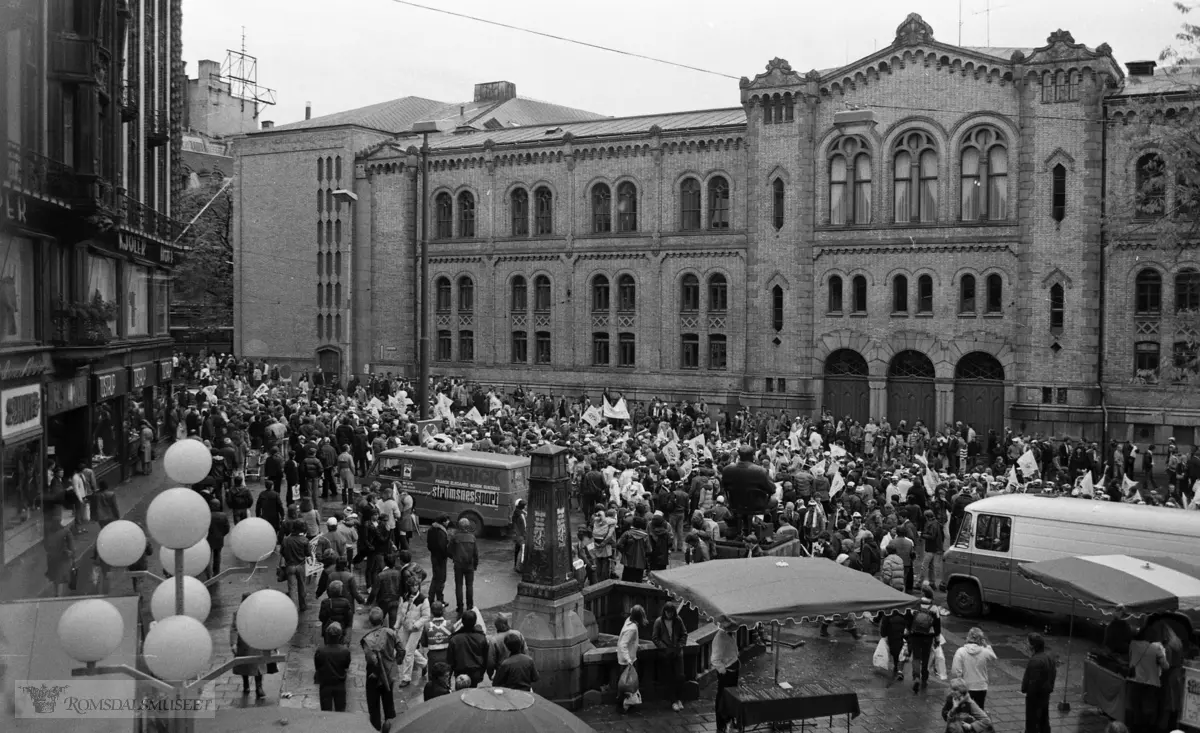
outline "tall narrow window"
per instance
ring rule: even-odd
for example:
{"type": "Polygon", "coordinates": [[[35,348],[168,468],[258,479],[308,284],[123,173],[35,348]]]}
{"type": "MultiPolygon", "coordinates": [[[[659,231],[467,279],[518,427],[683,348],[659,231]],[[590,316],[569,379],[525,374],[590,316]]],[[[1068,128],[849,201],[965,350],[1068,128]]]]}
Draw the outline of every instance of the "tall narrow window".
{"type": "Polygon", "coordinates": [[[727,281],[724,275],[718,273],[713,275],[709,279],[708,290],[709,294],[708,305],[709,312],[724,312],[728,310],[728,290],[727,281]]]}
{"type": "Polygon", "coordinates": [[[535,356],[535,362],[538,364],[551,364],[551,334],[547,331],[536,331],[535,356]]]}
{"type": "Polygon", "coordinates": [[[708,182],[709,224],[709,229],[728,229],[730,225],[730,194],[729,185],[726,179],[720,176],[715,176],[708,182]]]}
{"type": "Polygon", "coordinates": [[[681,369],[699,369],[699,335],[692,333],[688,334],[683,334],[681,338],[681,369]]]}
{"type": "Polygon", "coordinates": [[[830,225],[867,224],[871,221],[872,192],[871,187],[871,162],[865,142],[855,137],[845,137],[834,146],[830,159],[830,225]]]}
{"type": "Polygon", "coordinates": [[[449,313],[452,307],[451,302],[451,285],[449,279],[443,277],[437,279],[435,284],[436,296],[436,311],[442,313],[449,313]]]}
{"type": "Polygon", "coordinates": [[[867,282],[865,276],[859,275],[852,278],[852,311],[855,313],[866,313],[867,309],[867,282]]]}
{"type": "Polygon", "coordinates": [[[1135,294],[1135,309],[1137,314],[1148,315],[1157,315],[1161,313],[1162,297],[1162,275],[1156,270],[1147,268],[1140,271],[1136,277],[1135,294]]]}
{"type": "Polygon", "coordinates": [[[459,313],[468,313],[473,312],[474,300],[474,293],[473,280],[469,277],[465,276],[459,279],[458,290],[459,300],[458,307],[459,313]]]}
{"type": "Polygon", "coordinates": [[[525,313],[527,309],[528,299],[528,289],[527,282],[523,276],[518,276],[513,279],[511,289],[511,301],[510,310],[515,313],[525,313]]]}
{"type": "Polygon", "coordinates": [[[1002,277],[998,274],[994,273],[987,276],[986,281],[986,292],[985,313],[992,314],[996,314],[1002,312],[1003,286],[1002,277]]]}
{"type": "Polygon", "coordinates": [[[610,347],[609,334],[605,332],[598,332],[593,333],[592,346],[592,366],[608,366],[610,361],[610,347]]]}
{"type": "Polygon", "coordinates": [[[917,314],[928,314],[933,312],[933,283],[931,275],[920,275],[918,279],[917,314]]]}
{"type": "Polygon", "coordinates": [[[764,95],[762,98],[763,122],[765,124],[772,124],[774,119],[772,100],[770,95],[764,95]]]}
{"type": "Polygon", "coordinates": [[[64,85],[62,89],[61,104],[62,132],[62,163],[72,169],[75,165],[76,138],[75,119],[75,87],[64,85]]]}
{"type": "Polygon", "coordinates": [[[692,231],[701,229],[701,191],[699,182],[694,178],[686,178],[680,185],[680,229],[686,231],[692,231]]]}
{"type": "Polygon", "coordinates": [[[988,126],[973,131],[965,137],[960,157],[961,171],[961,217],[963,221],[1002,220],[1007,217],[1007,149],[1004,138],[999,132],[988,126]]]}
{"type": "Polygon", "coordinates": [[[551,284],[549,278],[544,275],[538,275],[534,281],[535,293],[534,310],[537,312],[546,313],[550,312],[552,303],[551,284]]]}
{"type": "Polygon", "coordinates": [[[959,305],[959,314],[976,314],[976,280],[974,276],[969,274],[964,274],[960,280],[959,305]]]}
{"type": "Polygon", "coordinates": [[[324,308],[324,286],[321,284],[317,284],[317,304],[318,308],[324,308]]]}
{"type": "Polygon", "coordinates": [[[1056,164],[1052,171],[1052,190],[1051,213],[1052,219],[1057,222],[1061,222],[1065,219],[1067,199],[1066,174],[1066,168],[1061,164],[1056,164]]]}
{"type": "Polygon", "coordinates": [[[528,343],[526,331],[514,331],[512,334],[512,341],[510,359],[513,363],[528,363],[528,343]]]}
{"type": "MultiPolygon", "coordinates": [[[[316,317],[317,337],[320,341],[325,339],[324,326],[324,316],[318,313],[316,317]]],[[[318,167],[320,170],[321,166],[319,162],[318,167]]]]}
{"type": "Polygon", "coordinates": [[[513,236],[527,236],[529,232],[529,199],[528,192],[521,187],[512,191],[510,208],[511,218],[511,228],[513,236]]]}
{"type": "Polygon", "coordinates": [[[899,223],[936,221],[937,195],[937,156],[931,136],[922,132],[911,132],[900,138],[894,160],[894,209],[895,221],[899,223]]]}
{"type": "Polygon", "coordinates": [[[1200,271],[1189,268],[1180,271],[1175,277],[1176,312],[1200,310],[1200,271]]]}
{"type": "Polygon", "coordinates": [[[458,200],[459,210],[458,214],[459,224],[459,238],[473,238],[476,236],[475,223],[475,200],[473,194],[466,191],[459,193],[458,200]]]}
{"type": "Polygon", "coordinates": [[[607,184],[599,183],[593,187],[591,200],[592,210],[592,232],[597,233],[606,233],[612,231],[612,199],[611,190],[607,184]]]}
{"type": "Polygon", "coordinates": [[[449,193],[443,193],[437,195],[435,201],[436,224],[435,229],[435,239],[450,239],[453,235],[453,210],[452,199],[449,193]]]}
{"type": "Polygon", "coordinates": [[[892,313],[908,313],[908,281],[906,276],[902,275],[897,275],[893,281],[893,298],[892,313]]]}
{"type": "Polygon", "coordinates": [[[474,344],[473,331],[467,330],[459,331],[459,347],[458,360],[462,362],[470,362],[474,361],[474,344]]]}
{"type": "Polygon", "coordinates": [[[776,230],[780,230],[784,226],[785,208],[785,188],[782,179],[776,178],[772,184],[773,200],[773,225],[776,230]]]}
{"type": "Polygon", "coordinates": [[[335,295],[333,300],[330,305],[331,308],[340,309],[342,302],[342,288],[341,283],[336,283],[334,286],[335,295]]]}
{"type": "Polygon", "coordinates": [[[636,311],[636,286],[633,276],[626,274],[618,277],[618,311],[626,313],[632,313],[636,311]]]}
{"type": "Polygon", "coordinates": [[[437,333],[437,341],[436,346],[435,359],[439,361],[450,361],[452,358],[452,333],[448,330],[439,330],[437,333]]]}
{"type": "Polygon", "coordinates": [[[618,226],[619,232],[635,232],[638,228],[637,220],[638,212],[637,190],[635,185],[631,182],[625,181],[618,186],[618,199],[617,206],[618,226]]]}
{"type": "Polygon", "coordinates": [[[536,214],[536,224],[535,233],[538,235],[549,235],[553,233],[553,195],[549,188],[545,187],[540,187],[535,192],[536,214]]]}
{"type": "Polygon", "coordinates": [[[1135,174],[1136,194],[1136,216],[1145,218],[1159,216],[1165,213],[1165,165],[1161,156],[1156,153],[1149,153],[1140,157],[1137,162],[1135,174]]]}
{"type": "Polygon", "coordinates": [[[834,275],[829,278],[828,285],[828,304],[827,311],[831,313],[841,313],[843,309],[843,281],[840,276],[834,275]]]}
{"type": "Polygon", "coordinates": [[[727,370],[727,337],[722,334],[711,334],[709,338],[708,369],[713,370],[727,370]]]}
{"type": "Polygon", "coordinates": [[[631,368],[636,365],[636,339],[634,333],[620,333],[618,336],[618,367],[631,368]]]}
{"type": "Polygon", "coordinates": [[[781,286],[777,285],[772,288],[772,327],[777,332],[782,331],[784,326],[784,293],[781,286]]]}
{"type": "Polygon", "coordinates": [[[681,289],[681,293],[680,310],[684,312],[694,312],[699,311],[700,305],[700,290],[699,281],[696,275],[692,274],[687,274],[682,278],[681,289]]]}
{"type": "Polygon", "coordinates": [[[1050,289],[1050,327],[1053,333],[1060,333],[1064,327],[1065,319],[1065,294],[1062,284],[1055,284],[1050,289]]]}
{"type": "Polygon", "coordinates": [[[603,275],[598,275],[593,279],[592,288],[592,312],[608,312],[610,308],[610,287],[608,278],[603,275]]]}

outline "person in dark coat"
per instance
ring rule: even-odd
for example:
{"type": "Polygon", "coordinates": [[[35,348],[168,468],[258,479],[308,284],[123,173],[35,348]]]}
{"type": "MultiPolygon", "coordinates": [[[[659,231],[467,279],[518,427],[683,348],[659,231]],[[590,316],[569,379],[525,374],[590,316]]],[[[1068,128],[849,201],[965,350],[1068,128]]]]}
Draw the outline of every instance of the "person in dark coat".
{"type": "Polygon", "coordinates": [[[258,496],[255,507],[255,516],[266,520],[272,525],[278,534],[281,529],[285,513],[284,505],[280,496],[274,489],[274,485],[268,482],[265,488],[258,496]]]}
{"type": "Polygon", "coordinates": [[[464,609],[474,608],[473,580],[479,564],[479,556],[475,538],[471,530],[471,521],[463,517],[458,524],[458,528],[449,544],[450,554],[453,560],[454,568],[457,611],[461,617],[464,609]]]}
{"type": "MultiPolygon", "coordinates": [[[[255,682],[256,698],[261,699],[267,697],[263,687],[263,674],[267,671],[266,665],[257,663],[237,665],[232,670],[232,674],[242,676],[242,692],[243,696],[249,695],[249,678],[253,677],[255,682]]],[[[252,648],[241,638],[238,632],[236,613],[230,629],[230,644],[235,657],[252,656],[264,654],[263,650],[252,648]]],[[[243,593],[242,601],[251,596],[251,590],[243,593]]]]}
{"type": "Polygon", "coordinates": [[[460,615],[461,627],[452,634],[448,642],[447,655],[452,674],[456,677],[462,673],[470,677],[473,686],[477,686],[485,676],[488,645],[487,637],[477,629],[477,619],[474,610],[466,610],[460,615]]]}
{"type": "Polygon", "coordinates": [[[494,687],[507,688],[528,691],[532,691],[533,684],[539,682],[539,675],[534,661],[525,651],[525,642],[518,632],[510,632],[503,640],[504,645],[510,655],[501,663],[493,676],[492,683],[494,687]]]}
{"type": "Polygon", "coordinates": [[[449,535],[447,530],[450,520],[449,515],[441,515],[434,520],[426,535],[427,542],[431,560],[432,574],[428,596],[430,601],[440,601],[445,602],[444,589],[447,577],[447,565],[450,550],[449,543],[449,535]]]}
{"type": "Polygon", "coordinates": [[[651,550],[647,559],[649,571],[668,569],[671,549],[674,541],[674,536],[672,529],[660,511],[656,511],[651,518],[648,530],[650,538],[651,550]]]}
{"type": "Polygon", "coordinates": [[[754,449],[748,445],[740,445],[738,449],[738,463],[728,467],[723,472],[721,478],[722,491],[729,499],[730,508],[734,512],[739,534],[749,534],[752,530],[752,515],[766,512],[768,503],[775,491],[775,487],[766,469],[754,463],[754,449]]]}
{"type": "Polygon", "coordinates": [[[279,447],[273,447],[264,462],[262,472],[263,479],[272,481],[277,486],[282,485],[285,479],[284,464],[279,447]]]}
{"type": "Polygon", "coordinates": [[[338,622],[333,622],[325,626],[323,633],[325,644],[314,653],[314,678],[319,687],[320,708],[324,711],[344,712],[346,708],[346,682],[351,661],[350,649],[342,643],[347,630],[338,622]]]}
{"type": "Polygon", "coordinates": [[[220,504],[214,499],[209,502],[211,512],[211,516],[207,539],[211,551],[210,572],[210,578],[220,573],[221,556],[225,540],[230,531],[230,523],[228,517],[221,508],[220,504]]]}
{"type": "Polygon", "coordinates": [[[290,500],[292,498],[292,488],[300,486],[301,480],[300,465],[297,461],[295,452],[291,452],[288,456],[283,465],[284,483],[276,485],[278,490],[290,500]]]}
{"type": "Polygon", "coordinates": [[[1027,638],[1030,648],[1033,653],[1026,666],[1021,684],[1021,691],[1025,696],[1025,733],[1050,733],[1049,713],[1051,695],[1054,689],[1056,674],[1056,663],[1045,650],[1045,642],[1041,634],[1035,632],[1029,634],[1027,638]]]}

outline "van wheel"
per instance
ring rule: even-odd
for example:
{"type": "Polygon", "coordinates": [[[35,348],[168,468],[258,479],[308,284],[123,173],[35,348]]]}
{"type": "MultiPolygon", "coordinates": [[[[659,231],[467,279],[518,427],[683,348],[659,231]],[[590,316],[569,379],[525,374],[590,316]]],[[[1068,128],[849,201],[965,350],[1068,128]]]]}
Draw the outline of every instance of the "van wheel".
{"type": "Polygon", "coordinates": [[[471,511],[463,511],[458,517],[459,520],[466,519],[471,523],[471,532],[477,537],[482,537],[485,530],[485,525],[481,516],[477,512],[471,511]]]}
{"type": "Polygon", "coordinates": [[[981,595],[978,588],[974,583],[960,581],[951,584],[948,589],[947,600],[950,610],[957,616],[968,618],[977,618],[983,613],[983,605],[981,595]]]}

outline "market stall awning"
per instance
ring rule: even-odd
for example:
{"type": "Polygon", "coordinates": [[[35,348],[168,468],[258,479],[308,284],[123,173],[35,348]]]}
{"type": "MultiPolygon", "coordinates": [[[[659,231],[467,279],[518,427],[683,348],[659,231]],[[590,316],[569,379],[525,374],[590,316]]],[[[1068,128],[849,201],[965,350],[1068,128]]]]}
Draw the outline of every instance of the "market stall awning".
{"type": "Polygon", "coordinates": [[[867,574],[823,558],[777,557],[759,557],[718,560],[651,572],[650,581],[679,599],[690,604],[724,628],[774,623],[786,625],[807,621],[839,618],[847,615],[902,610],[916,606],[918,599],[896,590],[867,574]]]}
{"type": "Polygon", "coordinates": [[[1076,601],[1106,613],[1122,612],[1134,615],[1171,611],[1200,611],[1200,567],[1173,558],[1159,556],[1099,555],[1068,557],[1030,563],[1019,563],[1019,573],[1035,583],[1069,597],[1076,601]]]}

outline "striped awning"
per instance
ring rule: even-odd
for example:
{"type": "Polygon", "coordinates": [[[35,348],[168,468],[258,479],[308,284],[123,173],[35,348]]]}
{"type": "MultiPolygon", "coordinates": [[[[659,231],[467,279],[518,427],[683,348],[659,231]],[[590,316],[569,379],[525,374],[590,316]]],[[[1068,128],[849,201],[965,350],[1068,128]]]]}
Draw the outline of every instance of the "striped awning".
{"type": "Polygon", "coordinates": [[[1103,612],[1137,615],[1168,611],[1188,611],[1200,609],[1200,567],[1168,557],[1156,556],[1099,555],[1062,558],[1018,565],[1020,574],[1036,583],[1103,612]]]}

